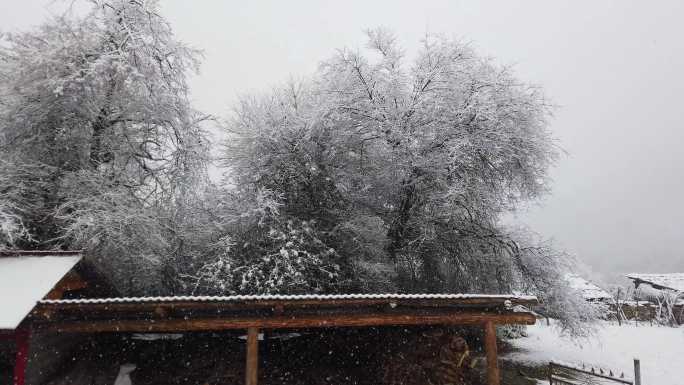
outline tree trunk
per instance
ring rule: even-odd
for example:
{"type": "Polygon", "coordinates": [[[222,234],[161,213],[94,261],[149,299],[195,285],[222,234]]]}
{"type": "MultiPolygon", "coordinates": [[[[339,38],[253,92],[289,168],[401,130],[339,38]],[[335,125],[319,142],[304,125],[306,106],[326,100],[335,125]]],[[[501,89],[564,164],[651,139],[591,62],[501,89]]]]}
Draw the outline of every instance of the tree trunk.
{"type": "Polygon", "coordinates": [[[107,130],[111,128],[112,124],[109,118],[113,95],[116,85],[116,81],[113,75],[110,75],[104,103],[99,112],[92,125],[93,131],[89,157],[90,163],[96,169],[100,164],[109,162],[113,159],[113,155],[110,151],[106,151],[102,144],[107,130]]]}
{"type": "Polygon", "coordinates": [[[404,181],[401,191],[402,200],[401,201],[395,218],[392,223],[388,232],[388,237],[390,241],[387,250],[393,260],[396,261],[396,253],[406,245],[408,229],[408,224],[411,217],[411,212],[416,202],[416,195],[415,186],[410,182],[404,181]]]}

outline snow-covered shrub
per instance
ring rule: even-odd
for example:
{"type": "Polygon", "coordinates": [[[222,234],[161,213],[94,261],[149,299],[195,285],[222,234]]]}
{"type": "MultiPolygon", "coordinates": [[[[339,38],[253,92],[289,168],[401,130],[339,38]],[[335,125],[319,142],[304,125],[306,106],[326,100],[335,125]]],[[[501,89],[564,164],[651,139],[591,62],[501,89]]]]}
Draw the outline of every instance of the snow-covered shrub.
{"type": "Polygon", "coordinates": [[[231,227],[232,233],[223,237],[212,246],[213,259],[203,261],[195,274],[188,276],[194,293],[230,294],[259,294],[335,292],[340,290],[347,276],[341,272],[343,264],[342,259],[335,249],[326,244],[316,226],[316,222],[281,217],[277,211],[278,205],[264,195],[259,193],[260,198],[252,208],[238,217],[239,224],[231,227]]]}
{"type": "Polygon", "coordinates": [[[234,268],[233,274],[237,277],[237,291],[244,293],[314,293],[335,291],[340,277],[340,257],[334,249],[329,247],[322,241],[313,221],[290,220],[275,223],[267,228],[267,234],[258,234],[260,238],[250,236],[234,248],[234,253],[240,264],[234,268]]]}
{"type": "Polygon", "coordinates": [[[526,325],[499,325],[496,329],[497,337],[504,339],[515,339],[528,336],[527,329],[526,325]]]}

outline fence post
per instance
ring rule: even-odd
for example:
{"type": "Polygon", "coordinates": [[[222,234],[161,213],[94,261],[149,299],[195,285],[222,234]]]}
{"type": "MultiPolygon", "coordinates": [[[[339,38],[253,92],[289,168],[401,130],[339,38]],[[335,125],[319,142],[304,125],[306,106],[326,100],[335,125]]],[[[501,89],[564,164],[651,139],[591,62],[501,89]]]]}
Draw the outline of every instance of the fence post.
{"type": "Polygon", "coordinates": [[[639,308],[639,301],[638,299],[636,304],[635,319],[635,326],[638,326],[639,308]]]}
{"type": "Polygon", "coordinates": [[[553,383],[553,362],[550,362],[549,365],[548,374],[549,384],[552,385],[553,383]]]}
{"type": "Polygon", "coordinates": [[[620,304],[620,287],[618,287],[615,302],[615,310],[616,316],[619,326],[621,326],[621,318],[622,308],[620,304]]]}
{"type": "Polygon", "coordinates": [[[634,360],[634,385],[641,385],[640,363],[640,360],[636,358],[634,360]]]}

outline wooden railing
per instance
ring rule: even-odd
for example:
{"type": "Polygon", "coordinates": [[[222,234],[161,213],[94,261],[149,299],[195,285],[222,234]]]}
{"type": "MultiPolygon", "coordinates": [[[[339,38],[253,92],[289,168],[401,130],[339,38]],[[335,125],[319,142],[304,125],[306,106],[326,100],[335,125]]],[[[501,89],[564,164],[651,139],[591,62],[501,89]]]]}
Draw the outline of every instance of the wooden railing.
{"type": "Polygon", "coordinates": [[[639,360],[635,360],[635,380],[626,379],[623,372],[619,376],[610,370],[604,371],[603,369],[591,367],[587,368],[585,367],[579,368],[551,361],[549,364],[548,379],[550,385],[603,385],[612,384],[635,385],[641,385],[640,378],[640,369],[639,360]]]}

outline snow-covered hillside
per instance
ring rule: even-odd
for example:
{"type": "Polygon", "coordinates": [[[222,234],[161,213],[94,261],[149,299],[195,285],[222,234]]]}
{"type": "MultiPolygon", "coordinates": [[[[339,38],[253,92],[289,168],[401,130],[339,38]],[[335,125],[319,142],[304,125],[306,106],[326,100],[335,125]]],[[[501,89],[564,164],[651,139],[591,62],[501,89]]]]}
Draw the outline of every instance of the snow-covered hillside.
{"type": "Polygon", "coordinates": [[[560,336],[558,329],[540,322],[536,325],[528,328],[528,337],[512,340],[513,345],[520,351],[506,355],[504,359],[540,364],[545,364],[552,360],[580,365],[585,364],[624,372],[626,377],[633,377],[633,357],[641,360],[642,384],[680,385],[684,383],[682,369],[682,357],[684,357],[684,327],[676,328],[649,326],[619,325],[607,322],[603,323],[596,337],[588,340],[574,341],[560,336]]]}

